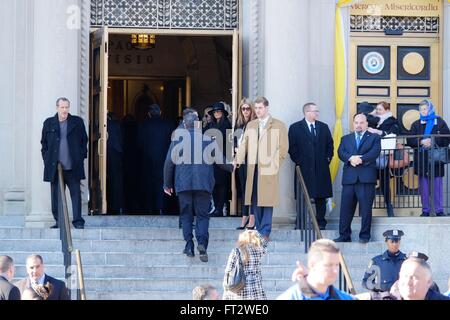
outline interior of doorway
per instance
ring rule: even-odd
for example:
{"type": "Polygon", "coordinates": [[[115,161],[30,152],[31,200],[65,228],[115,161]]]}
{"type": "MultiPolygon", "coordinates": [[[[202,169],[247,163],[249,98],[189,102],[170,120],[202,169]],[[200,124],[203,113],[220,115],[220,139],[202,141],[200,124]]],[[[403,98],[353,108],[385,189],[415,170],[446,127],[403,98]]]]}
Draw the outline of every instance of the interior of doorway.
{"type": "Polygon", "coordinates": [[[178,214],[177,200],[173,197],[169,198],[165,195],[162,212],[145,210],[142,205],[146,192],[143,188],[141,173],[143,162],[135,145],[137,139],[136,134],[147,118],[147,107],[156,102],[161,108],[161,118],[175,127],[179,124],[183,108],[187,106],[196,108],[202,118],[204,108],[220,100],[232,106],[232,91],[233,35],[219,36],[156,35],[155,48],[140,49],[131,45],[131,34],[116,34],[110,33],[108,43],[108,84],[107,89],[108,134],[111,138],[111,121],[116,123],[121,132],[123,145],[122,162],[119,166],[107,161],[106,188],[107,214],[178,214]],[[121,187],[112,187],[109,177],[122,177],[121,187]]]}

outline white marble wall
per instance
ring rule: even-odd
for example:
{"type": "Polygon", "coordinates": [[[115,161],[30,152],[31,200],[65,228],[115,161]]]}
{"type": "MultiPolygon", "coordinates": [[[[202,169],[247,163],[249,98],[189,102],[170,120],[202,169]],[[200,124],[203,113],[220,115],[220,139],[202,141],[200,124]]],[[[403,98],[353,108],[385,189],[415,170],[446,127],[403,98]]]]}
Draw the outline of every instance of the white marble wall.
{"type": "MultiPolygon", "coordinates": [[[[273,116],[285,122],[288,127],[293,123],[303,119],[302,106],[305,102],[314,101],[321,107],[321,120],[329,123],[332,130],[334,117],[333,53],[334,36],[334,0],[311,1],[305,0],[266,0],[264,7],[264,49],[263,53],[264,85],[262,94],[268,98],[271,106],[270,111],[273,116]]],[[[295,206],[293,190],[294,176],[294,166],[289,156],[281,168],[281,205],[275,209],[274,220],[280,222],[294,221],[295,215],[295,206]]]]}
{"type": "Polygon", "coordinates": [[[442,108],[443,112],[443,116],[447,123],[450,123],[450,69],[450,3],[446,2],[444,6],[444,23],[442,27],[444,39],[443,44],[443,64],[442,62],[443,70],[443,86],[442,84],[443,92],[443,104],[442,108]]]}

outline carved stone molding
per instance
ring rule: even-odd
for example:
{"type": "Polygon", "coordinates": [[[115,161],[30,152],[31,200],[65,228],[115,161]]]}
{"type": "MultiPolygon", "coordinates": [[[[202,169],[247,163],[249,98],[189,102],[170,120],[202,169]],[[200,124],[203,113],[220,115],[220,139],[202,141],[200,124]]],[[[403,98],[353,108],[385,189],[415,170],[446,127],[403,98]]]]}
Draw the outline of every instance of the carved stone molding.
{"type": "Polygon", "coordinates": [[[92,26],[127,27],[144,28],[183,29],[226,29],[231,30],[237,28],[239,19],[238,8],[238,0],[151,0],[147,1],[137,0],[92,0],[90,20],[92,26]]]}

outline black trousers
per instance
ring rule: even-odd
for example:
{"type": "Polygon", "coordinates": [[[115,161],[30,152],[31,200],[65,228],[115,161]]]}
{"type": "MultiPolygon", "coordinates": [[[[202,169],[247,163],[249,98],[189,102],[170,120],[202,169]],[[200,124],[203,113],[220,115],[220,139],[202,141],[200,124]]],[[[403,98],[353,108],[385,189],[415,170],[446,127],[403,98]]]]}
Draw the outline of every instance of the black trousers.
{"type": "Polygon", "coordinates": [[[314,198],[315,202],[316,212],[316,216],[319,227],[321,227],[325,228],[327,221],[325,218],[326,212],[326,198],[314,198]]]}
{"type": "Polygon", "coordinates": [[[387,207],[391,205],[390,192],[390,172],[389,168],[385,168],[380,170],[379,171],[379,175],[380,189],[383,195],[385,203],[387,207]]]}
{"type": "MultiPolygon", "coordinates": [[[[66,186],[69,188],[71,200],[72,202],[73,220],[72,222],[74,226],[84,226],[85,222],[81,214],[81,197],[80,180],[75,178],[74,178],[72,170],[63,170],[64,189],[66,186]]],[[[55,220],[58,225],[58,213],[59,191],[59,180],[57,176],[54,182],[51,182],[51,193],[52,213],[55,220]]]]}
{"type": "Polygon", "coordinates": [[[339,227],[339,232],[341,237],[347,238],[351,238],[351,223],[353,218],[357,203],[359,203],[359,214],[361,218],[361,228],[359,236],[362,239],[369,240],[371,235],[370,235],[372,215],[372,207],[375,194],[375,184],[361,183],[354,183],[356,184],[343,185],[342,191],[340,216],[339,227]]]}
{"type": "Polygon", "coordinates": [[[121,213],[124,208],[123,174],[122,157],[122,153],[118,152],[112,149],[107,151],[107,197],[108,213],[121,213]]]}
{"type": "Polygon", "coordinates": [[[229,186],[226,184],[217,184],[214,186],[213,193],[213,198],[216,212],[220,212],[220,214],[222,214],[225,203],[227,199],[227,197],[229,190],[229,186]]]}
{"type": "Polygon", "coordinates": [[[206,249],[208,247],[209,237],[209,218],[210,200],[211,194],[205,191],[186,191],[178,193],[180,209],[180,218],[182,226],[184,239],[188,244],[189,246],[193,246],[193,229],[192,225],[194,218],[193,216],[195,211],[196,220],[195,234],[198,244],[202,244],[206,249]]]}

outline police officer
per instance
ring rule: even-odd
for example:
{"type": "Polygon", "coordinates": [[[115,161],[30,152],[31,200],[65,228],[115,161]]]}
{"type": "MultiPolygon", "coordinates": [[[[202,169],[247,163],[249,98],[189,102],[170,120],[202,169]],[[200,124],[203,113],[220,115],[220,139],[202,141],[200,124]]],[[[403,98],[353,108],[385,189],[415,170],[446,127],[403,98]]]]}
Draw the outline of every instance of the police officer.
{"type": "Polygon", "coordinates": [[[406,259],[406,255],[399,250],[401,237],[405,234],[400,230],[395,229],[393,230],[388,230],[383,233],[388,249],[381,255],[376,256],[372,258],[362,282],[363,287],[371,291],[380,292],[389,291],[391,287],[399,278],[399,272],[402,264],[406,259]]]}

